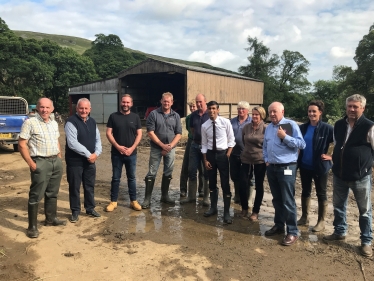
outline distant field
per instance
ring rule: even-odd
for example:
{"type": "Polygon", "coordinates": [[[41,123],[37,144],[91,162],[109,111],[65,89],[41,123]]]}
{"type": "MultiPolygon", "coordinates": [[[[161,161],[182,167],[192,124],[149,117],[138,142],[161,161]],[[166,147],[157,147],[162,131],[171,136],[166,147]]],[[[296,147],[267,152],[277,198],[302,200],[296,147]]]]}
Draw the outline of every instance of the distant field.
{"type": "MultiPolygon", "coordinates": [[[[49,34],[28,31],[24,31],[12,30],[17,35],[25,39],[34,39],[38,40],[47,39],[56,43],[63,47],[67,47],[71,48],[80,54],[83,54],[85,50],[89,49],[91,46],[91,41],[87,39],[77,37],[61,35],[49,34]]],[[[125,47],[124,49],[129,52],[141,53],[147,56],[147,57],[166,61],[179,63],[188,65],[201,67],[214,70],[227,72],[232,73],[236,73],[225,69],[215,67],[205,63],[182,60],[171,58],[163,57],[155,55],[145,53],[125,47]]]]}

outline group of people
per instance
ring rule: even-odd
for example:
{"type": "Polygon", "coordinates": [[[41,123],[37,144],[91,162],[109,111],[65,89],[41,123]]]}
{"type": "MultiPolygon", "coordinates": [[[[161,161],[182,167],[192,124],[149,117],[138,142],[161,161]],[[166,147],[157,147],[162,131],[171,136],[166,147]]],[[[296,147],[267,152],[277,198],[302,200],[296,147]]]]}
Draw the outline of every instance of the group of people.
{"type": "MultiPolygon", "coordinates": [[[[372,236],[371,179],[374,145],[374,123],[364,116],[366,97],[356,94],[346,98],[346,117],[336,122],[334,127],[323,122],[324,103],[317,100],[310,102],[307,108],[308,121],[300,126],[294,121],[284,117],[284,105],[275,101],[267,107],[271,124],[265,124],[266,110],[260,106],[251,108],[248,102],[242,101],[237,104],[238,116],[230,120],[219,115],[219,104],[215,101],[208,102],[203,94],[199,94],[188,104],[192,113],[185,118],[188,137],[180,178],[180,204],[196,203],[197,195],[203,198],[203,206],[210,206],[203,216],[209,217],[217,214],[218,193],[217,172],[219,173],[224,205],[223,222],[231,225],[230,207],[232,196],[230,186],[230,176],[234,184],[234,202],[240,202],[242,210],[241,216],[257,222],[264,194],[264,179],[266,173],[272,196],[275,213],[273,227],[265,232],[265,236],[285,234],[281,244],[287,246],[294,244],[300,236],[298,225],[308,225],[312,182],[314,180],[318,201],[318,220],[312,231],[319,232],[324,230],[327,207],[327,182],[329,169],[333,172],[334,233],[323,238],[327,241],[344,240],[348,230],[346,212],[349,189],[353,191],[359,211],[359,224],[361,232],[361,254],[369,258],[372,254],[372,236]],[[302,187],[301,204],[303,213],[298,221],[295,197],[295,185],[297,168],[300,172],[302,187]],[[253,207],[249,215],[248,199],[250,194],[250,179],[254,177],[256,193],[253,207]],[[333,154],[328,153],[331,143],[335,144],[333,154]]],[[[174,96],[168,92],[162,95],[161,106],[150,113],[146,122],[147,133],[150,140],[149,170],[145,178],[145,194],[143,204],[139,204],[136,197],[136,181],[137,147],[142,137],[142,130],[139,116],[131,111],[133,100],[129,94],[122,95],[120,110],[110,115],[107,124],[106,136],[111,145],[112,175],[110,201],[105,210],[109,212],[116,210],[123,164],[126,170],[130,207],[137,211],[149,208],[152,202],[152,194],[159,165],[163,159],[163,170],[161,188],[161,202],[172,205],[176,202],[168,195],[174,167],[176,145],[182,137],[182,127],[180,117],[172,108],[174,96]]],[[[57,199],[62,173],[61,153],[57,123],[49,118],[54,106],[49,98],[42,98],[38,101],[36,118],[26,120],[22,128],[19,141],[21,155],[30,167],[31,179],[28,206],[28,221],[27,237],[38,238],[37,220],[38,206],[44,194],[45,225],[65,225],[67,222],[57,219],[57,199]]],[[[84,192],[84,206],[87,216],[101,217],[95,209],[94,191],[96,170],[95,163],[102,150],[99,130],[94,119],[89,116],[91,107],[89,99],[83,98],[78,101],[75,114],[68,118],[65,125],[66,141],[65,156],[71,214],[70,222],[77,222],[81,211],[80,188],[82,183],[84,192]]]]}

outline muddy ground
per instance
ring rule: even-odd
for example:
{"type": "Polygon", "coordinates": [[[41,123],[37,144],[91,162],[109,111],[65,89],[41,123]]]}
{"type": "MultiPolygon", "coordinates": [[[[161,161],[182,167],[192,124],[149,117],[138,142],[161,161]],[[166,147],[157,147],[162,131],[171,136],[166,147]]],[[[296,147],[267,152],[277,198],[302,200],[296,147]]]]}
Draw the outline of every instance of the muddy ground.
{"type": "MultiPolygon", "coordinates": [[[[96,210],[102,214],[102,218],[92,218],[85,215],[83,206],[79,222],[75,224],[68,222],[65,227],[45,227],[43,223],[44,217],[42,203],[39,211],[38,224],[40,235],[38,239],[28,239],[25,234],[27,226],[27,200],[30,181],[28,167],[19,154],[14,152],[10,147],[0,147],[0,280],[46,280],[50,281],[81,280],[259,280],[374,280],[373,258],[364,258],[359,255],[358,248],[359,244],[358,211],[351,193],[349,200],[348,215],[349,231],[346,242],[326,243],[321,240],[324,233],[330,234],[333,230],[332,223],[333,218],[331,200],[331,181],[329,181],[329,207],[326,232],[317,235],[311,232],[311,228],[316,222],[316,198],[313,194],[313,209],[310,227],[300,227],[301,237],[295,245],[286,247],[280,245],[283,236],[264,238],[264,232],[272,226],[274,214],[268,184],[258,223],[239,218],[240,206],[232,203],[231,213],[234,218],[233,225],[224,225],[222,219],[223,206],[221,193],[219,203],[219,213],[217,217],[205,218],[201,198],[197,204],[179,205],[179,178],[184,148],[178,148],[175,168],[171,185],[171,197],[176,199],[176,206],[159,204],[161,171],[156,182],[150,210],[134,211],[129,208],[129,199],[125,181],[122,182],[118,208],[110,214],[103,211],[109,199],[111,174],[110,146],[105,137],[105,126],[99,124],[103,143],[103,153],[97,161],[96,210]]],[[[149,148],[142,145],[138,152],[137,181],[138,200],[142,202],[144,195],[144,177],[147,172],[149,148]]],[[[70,215],[66,174],[64,174],[60,190],[58,216],[67,220],[70,215]]],[[[300,206],[300,181],[297,180],[297,202],[300,206]]],[[[61,144],[65,143],[63,130],[61,125],[61,144]]]]}

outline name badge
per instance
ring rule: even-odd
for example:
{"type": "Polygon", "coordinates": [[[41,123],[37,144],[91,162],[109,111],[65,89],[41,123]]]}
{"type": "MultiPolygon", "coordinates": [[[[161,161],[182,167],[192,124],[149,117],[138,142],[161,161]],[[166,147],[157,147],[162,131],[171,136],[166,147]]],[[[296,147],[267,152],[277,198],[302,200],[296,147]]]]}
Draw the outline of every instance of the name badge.
{"type": "Polygon", "coordinates": [[[288,169],[290,168],[288,166],[287,169],[284,170],[284,175],[292,175],[292,170],[288,169]]]}

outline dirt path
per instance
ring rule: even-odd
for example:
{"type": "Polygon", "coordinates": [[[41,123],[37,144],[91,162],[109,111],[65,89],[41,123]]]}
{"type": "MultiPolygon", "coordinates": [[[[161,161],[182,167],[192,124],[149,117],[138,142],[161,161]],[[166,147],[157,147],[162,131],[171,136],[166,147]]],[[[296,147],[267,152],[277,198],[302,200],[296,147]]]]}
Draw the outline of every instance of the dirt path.
{"type": "MultiPolygon", "coordinates": [[[[264,232],[272,226],[273,212],[270,193],[267,185],[259,223],[253,223],[239,218],[240,206],[233,204],[231,211],[235,222],[231,225],[222,225],[223,202],[220,194],[218,217],[204,218],[202,214],[205,210],[200,199],[198,205],[179,205],[179,173],[182,161],[183,149],[178,149],[171,194],[178,202],[172,207],[160,203],[160,172],[155,185],[151,209],[137,212],[130,209],[126,184],[122,183],[118,209],[112,213],[102,211],[108,202],[111,176],[110,147],[105,137],[105,127],[100,125],[104,152],[97,162],[97,179],[96,190],[97,210],[103,217],[95,219],[82,214],[78,223],[74,224],[69,223],[64,227],[43,227],[44,217],[42,203],[38,216],[40,236],[36,239],[27,239],[25,232],[27,225],[27,201],[29,185],[29,170],[19,154],[6,147],[0,147],[0,280],[45,280],[49,281],[82,280],[274,280],[374,280],[373,258],[363,258],[358,253],[359,240],[358,211],[351,194],[349,201],[348,213],[349,233],[346,242],[326,244],[322,240],[322,234],[316,235],[307,227],[300,228],[302,237],[293,247],[280,246],[282,236],[264,238],[264,232]]],[[[141,203],[144,196],[144,185],[143,180],[148,168],[149,147],[140,147],[137,168],[138,198],[141,203]]],[[[70,216],[67,181],[64,173],[59,198],[59,217],[66,219],[70,216]]],[[[326,233],[332,233],[332,207],[330,202],[329,208],[326,233]]],[[[316,223],[316,199],[314,195],[311,227],[316,223]]],[[[297,184],[297,200],[298,206],[300,201],[300,182],[297,184]]],[[[64,134],[61,126],[61,140],[64,146],[64,134]]],[[[331,203],[331,184],[329,190],[329,199],[331,203]]]]}

